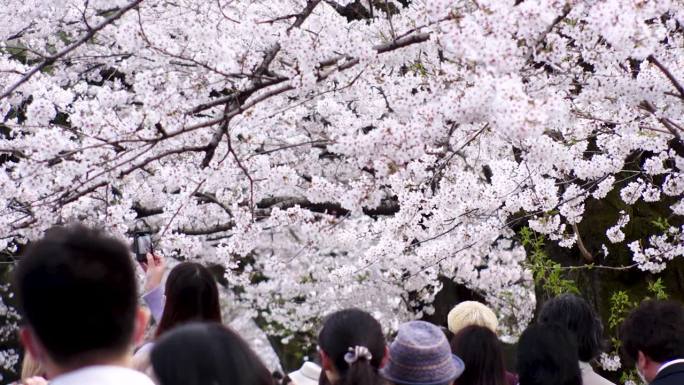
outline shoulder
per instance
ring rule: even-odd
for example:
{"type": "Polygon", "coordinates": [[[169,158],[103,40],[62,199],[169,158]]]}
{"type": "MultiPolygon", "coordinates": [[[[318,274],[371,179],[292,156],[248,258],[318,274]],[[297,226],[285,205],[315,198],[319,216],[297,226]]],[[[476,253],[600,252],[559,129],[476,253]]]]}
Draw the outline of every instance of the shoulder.
{"type": "Polygon", "coordinates": [[[116,385],[120,384],[133,385],[154,385],[151,379],[146,375],[135,370],[121,367],[111,366],[94,366],[77,370],[57,377],[50,382],[50,385],[116,385]]]}
{"type": "Polygon", "coordinates": [[[583,385],[616,385],[598,374],[594,371],[590,364],[586,363],[580,362],[580,366],[582,378],[583,385]]]}
{"type": "Polygon", "coordinates": [[[666,368],[661,372],[657,375],[653,382],[651,382],[651,385],[679,385],[684,384],[684,363],[679,363],[666,368]]]}

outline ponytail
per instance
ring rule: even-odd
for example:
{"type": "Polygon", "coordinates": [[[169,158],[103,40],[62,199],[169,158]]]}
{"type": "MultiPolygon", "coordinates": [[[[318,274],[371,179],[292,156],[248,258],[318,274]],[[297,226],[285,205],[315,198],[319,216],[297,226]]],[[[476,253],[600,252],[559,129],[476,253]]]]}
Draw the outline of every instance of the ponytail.
{"type": "Polygon", "coordinates": [[[378,369],[372,365],[370,361],[363,359],[349,365],[349,367],[346,372],[341,374],[340,382],[339,385],[378,385],[383,384],[384,381],[378,372],[378,369]]]}
{"type": "Polygon", "coordinates": [[[369,314],[358,309],[346,309],[332,314],[327,317],[324,326],[319,335],[319,346],[331,360],[340,379],[334,385],[379,385],[384,384],[384,379],[377,373],[385,353],[385,341],[380,324],[369,314]]]}

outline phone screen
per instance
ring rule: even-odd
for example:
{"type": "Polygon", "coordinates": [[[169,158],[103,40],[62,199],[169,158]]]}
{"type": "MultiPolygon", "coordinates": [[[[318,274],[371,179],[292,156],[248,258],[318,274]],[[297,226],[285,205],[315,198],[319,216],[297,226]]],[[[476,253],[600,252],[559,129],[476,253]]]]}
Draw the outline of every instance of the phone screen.
{"type": "Polygon", "coordinates": [[[134,251],[136,255],[136,258],[138,261],[145,262],[147,259],[146,255],[152,251],[152,242],[151,238],[149,234],[140,234],[135,236],[134,241],[134,251]]]}

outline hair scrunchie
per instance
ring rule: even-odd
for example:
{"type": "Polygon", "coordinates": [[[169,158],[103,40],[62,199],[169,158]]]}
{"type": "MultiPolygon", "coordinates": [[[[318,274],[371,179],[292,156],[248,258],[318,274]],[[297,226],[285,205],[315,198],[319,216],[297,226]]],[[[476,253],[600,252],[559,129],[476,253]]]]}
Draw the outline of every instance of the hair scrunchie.
{"type": "Polygon", "coordinates": [[[348,352],[344,356],[344,361],[351,365],[361,359],[364,359],[369,361],[372,359],[372,355],[369,350],[369,349],[363,346],[356,346],[352,347],[349,347],[348,352]]]}

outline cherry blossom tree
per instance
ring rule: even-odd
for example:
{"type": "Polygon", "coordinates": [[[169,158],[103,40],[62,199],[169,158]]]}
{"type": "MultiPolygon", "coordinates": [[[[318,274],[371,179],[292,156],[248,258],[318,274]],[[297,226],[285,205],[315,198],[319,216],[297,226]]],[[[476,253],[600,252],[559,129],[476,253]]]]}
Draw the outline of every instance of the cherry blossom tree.
{"type": "Polygon", "coordinates": [[[442,276],[472,289],[498,311],[504,336],[515,336],[530,322],[536,305],[534,273],[517,231],[524,226],[563,247],[578,251],[578,264],[658,272],[684,253],[684,173],[684,85],[684,4],[679,0],[402,0],[214,0],[78,0],[64,1],[8,0],[0,12],[0,164],[0,208],[1,248],[11,250],[39,236],[52,225],[78,221],[103,226],[124,240],[139,230],[151,231],[158,250],[173,257],[198,258],[223,266],[239,301],[283,336],[312,330],[323,315],[346,305],[368,308],[390,331],[402,321],[429,313],[442,276]],[[668,213],[645,238],[631,239],[623,231],[632,218],[626,210],[610,227],[592,229],[606,235],[603,248],[586,247],[579,229],[587,202],[606,200],[613,193],[627,206],[642,202],[664,205],[668,213]],[[603,264],[613,243],[629,249],[634,261],[622,267],[603,264]]]}

